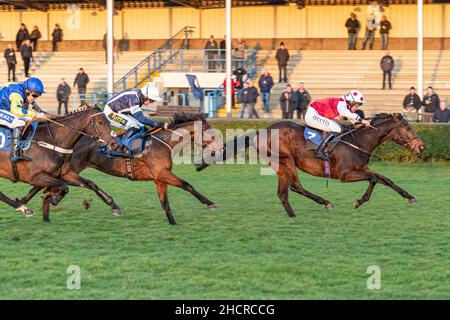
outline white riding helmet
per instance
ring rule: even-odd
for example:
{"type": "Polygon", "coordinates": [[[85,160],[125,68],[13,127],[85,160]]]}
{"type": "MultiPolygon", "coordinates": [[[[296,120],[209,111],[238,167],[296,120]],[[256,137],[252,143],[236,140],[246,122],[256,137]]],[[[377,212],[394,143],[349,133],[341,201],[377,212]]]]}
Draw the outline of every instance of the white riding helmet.
{"type": "Polygon", "coordinates": [[[159,91],[154,82],[148,82],[141,90],[142,94],[147,98],[156,102],[162,101],[162,99],[159,95],[159,91]]]}
{"type": "Polygon", "coordinates": [[[346,100],[349,105],[356,105],[354,104],[363,105],[366,101],[366,100],[364,96],[361,92],[356,90],[353,90],[344,95],[344,99],[346,100]]]}

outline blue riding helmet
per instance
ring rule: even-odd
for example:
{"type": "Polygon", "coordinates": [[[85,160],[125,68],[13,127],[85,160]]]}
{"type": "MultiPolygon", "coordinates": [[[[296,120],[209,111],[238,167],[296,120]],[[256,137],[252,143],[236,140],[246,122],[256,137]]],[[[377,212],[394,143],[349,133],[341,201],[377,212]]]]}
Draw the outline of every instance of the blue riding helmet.
{"type": "Polygon", "coordinates": [[[26,80],[23,83],[24,88],[30,91],[35,92],[42,94],[45,94],[44,87],[43,83],[39,78],[31,77],[26,80]]]}

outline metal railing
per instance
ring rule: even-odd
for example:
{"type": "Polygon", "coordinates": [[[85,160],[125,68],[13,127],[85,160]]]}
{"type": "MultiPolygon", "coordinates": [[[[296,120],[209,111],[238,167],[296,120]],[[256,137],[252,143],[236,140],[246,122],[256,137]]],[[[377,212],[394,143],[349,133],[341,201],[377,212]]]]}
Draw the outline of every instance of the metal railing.
{"type": "Polygon", "coordinates": [[[189,40],[195,27],[185,26],[161,46],[144,59],[122,77],[114,83],[114,92],[126,90],[128,88],[138,87],[142,83],[150,81],[151,76],[166,64],[172,62],[173,58],[179,54],[180,50],[189,48],[189,40]],[[182,40],[179,48],[175,48],[175,45],[182,40]]]}
{"type": "Polygon", "coordinates": [[[72,110],[75,111],[78,107],[84,103],[85,103],[91,106],[95,106],[95,105],[102,108],[105,106],[106,102],[114,96],[114,93],[112,93],[100,92],[100,93],[78,94],[73,95],[72,104],[72,110]]]}

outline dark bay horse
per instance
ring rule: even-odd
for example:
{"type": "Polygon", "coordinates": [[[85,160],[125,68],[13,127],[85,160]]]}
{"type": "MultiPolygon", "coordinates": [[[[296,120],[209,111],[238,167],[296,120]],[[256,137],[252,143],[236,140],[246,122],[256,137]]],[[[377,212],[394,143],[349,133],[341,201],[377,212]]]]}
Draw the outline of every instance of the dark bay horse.
{"type": "MultiPolygon", "coordinates": [[[[69,170],[68,165],[74,145],[79,141],[81,136],[87,136],[93,140],[95,144],[105,145],[109,148],[113,141],[109,121],[100,109],[89,107],[62,117],[50,117],[48,121],[38,125],[30,147],[26,154],[33,161],[27,162],[23,161],[18,163],[15,171],[10,159],[10,151],[0,151],[0,158],[0,176],[11,181],[20,181],[39,188],[47,188],[55,190],[63,194],[68,192],[68,185],[81,186],[96,186],[92,182],[69,170]]],[[[0,200],[28,216],[33,214],[32,210],[25,207],[22,203],[13,200],[0,192],[0,200]]],[[[49,207],[51,199],[51,194],[46,194],[43,199],[44,220],[48,221],[49,207]]]]}
{"type": "MultiPolygon", "coordinates": [[[[176,223],[171,210],[168,198],[167,191],[169,185],[181,188],[190,193],[210,209],[215,209],[216,205],[196,190],[192,185],[176,176],[172,171],[172,150],[177,147],[182,143],[187,143],[193,141],[204,148],[214,146],[214,141],[207,139],[203,140],[202,137],[205,131],[211,128],[203,115],[195,114],[178,113],[173,116],[169,126],[169,130],[162,130],[153,134],[146,142],[145,150],[141,155],[129,160],[129,166],[126,159],[120,158],[110,158],[100,152],[96,143],[91,139],[87,137],[82,138],[74,148],[74,153],[70,163],[70,171],[78,173],[87,168],[93,168],[114,176],[129,178],[132,173],[132,180],[143,181],[154,181],[156,186],[160,201],[170,224],[176,223]],[[189,134],[189,141],[181,141],[181,137],[173,131],[184,131],[189,134]],[[200,126],[202,134],[197,141],[195,137],[196,122],[201,124],[200,126]]],[[[24,204],[28,201],[43,188],[35,187],[20,202],[24,204]]],[[[61,195],[58,200],[62,199],[61,195]]]]}
{"type": "MultiPolygon", "coordinates": [[[[360,127],[349,131],[342,138],[340,142],[330,144],[331,170],[331,177],[345,183],[367,180],[369,185],[362,198],[355,201],[355,208],[359,207],[365,202],[369,200],[376,184],[381,183],[391,188],[403,197],[408,199],[410,203],[416,203],[416,199],[389,179],[369,168],[368,164],[372,151],[384,142],[390,140],[418,154],[422,152],[424,148],[423,142],[416,134],[406,119],[399,114],[377,114],[371,121],[372,127],[360,127]]],[[[288,201],[288,195],[289,189],[325,206],[326,209],[331,209],[334,204],[306,190],[300,182],[296,168],[314,176],[324,177],[323,161],[312,157],[315,151],[306,149],[306,142],[304,136],[304,127],[293,122],[283,121],[267,127],[268,137],[266,145],[257,141],[256,147],[250,137],[242,137],[248,139],[245,144],[245,149],[254,146],[270,155],[272,142],[270,132],[272,130],[279,130],[279,161],[277,173],[278,177],[278,196],[289,216],[294,218],[295,214],[288,201]]],[[[231,146],[226,143],[224,150],[233,149],[224,153],[224,159],[237,154],[239,144],[236,139],[231,146]]],[[[198,166],[198,171],[204,169],[208,165],[198,166]]],[[[256,133],[253,138],[259,134],[256,133]]]]}

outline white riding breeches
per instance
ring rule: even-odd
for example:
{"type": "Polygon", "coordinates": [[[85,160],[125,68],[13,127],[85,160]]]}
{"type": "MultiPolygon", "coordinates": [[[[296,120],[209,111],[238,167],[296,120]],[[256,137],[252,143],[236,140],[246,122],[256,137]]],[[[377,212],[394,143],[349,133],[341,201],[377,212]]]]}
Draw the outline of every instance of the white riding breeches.
{"type": "Polygon", "coordinates": [[[139,121],[135,119],[130,115],[119,113],[114,112],[109,106],[105,106],[104,111],[105,114],[110,122],[112,126],[119,128],[128,130],[132,128],[134,128],[138,129],[144,126],[139,122],[139,121]]]}
{"type": "Polygon", "coordinates": [[[308,126],[328,132],[333,132],[340,133],[342,130],[338,123],[332,120],[326,118],[318,114],[318,113],[314,108],[310,107],[308,107],[308,108],[305,115],[305,122],[308,126]]]}
{"type": "Polygon", "coordinates": [[[0,110],[0,124],[1,126],[5,126],[11,129],[13,129],[19,127],[23,127],[26,125],[26,121],[30,121],[30,118],[22,118],[9,112],[5,110],[0,110]]]}

